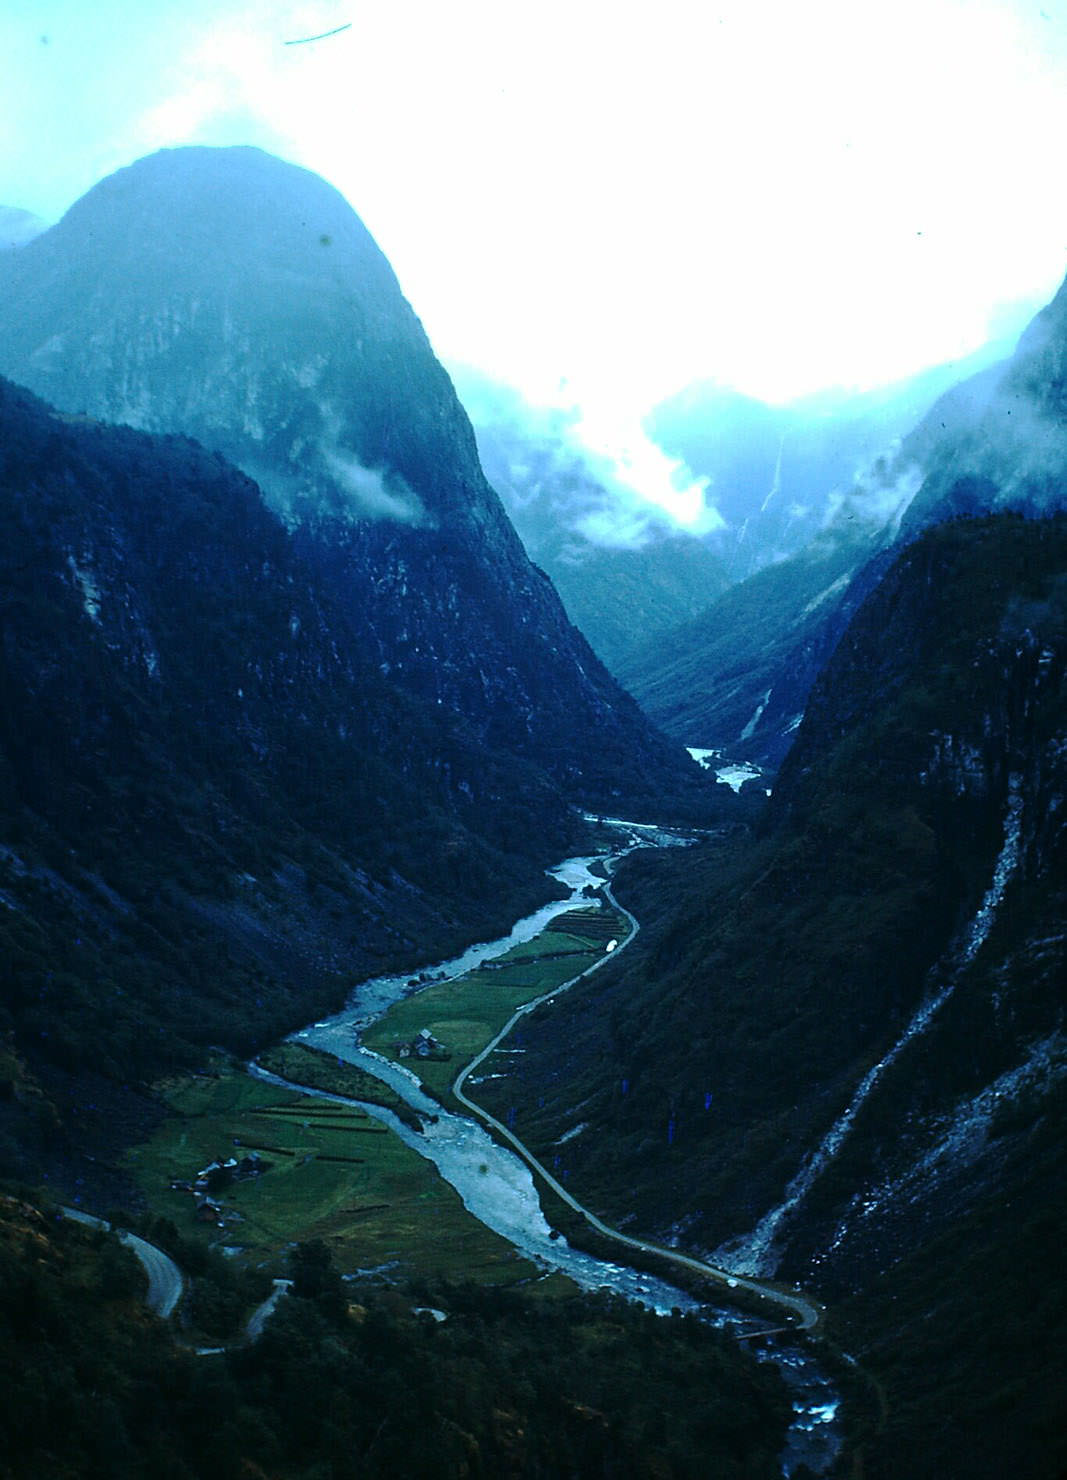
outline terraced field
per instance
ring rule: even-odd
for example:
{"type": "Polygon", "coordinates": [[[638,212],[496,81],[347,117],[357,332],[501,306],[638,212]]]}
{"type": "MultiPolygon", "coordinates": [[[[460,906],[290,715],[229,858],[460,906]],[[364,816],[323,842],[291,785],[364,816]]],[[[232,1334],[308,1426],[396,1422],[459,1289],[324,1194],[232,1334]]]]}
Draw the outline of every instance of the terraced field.
{"type": "Polygon", "coordinates": [[[167,1094],[176,1113],[161,1125],[151,1140],[128,1153],[127,1162],[152,1212],[171,1218],[183,1234],[236,1250],[235,1257],[283,1273],[286,1247],[297,1240],[323,1239],[331,1248],[337,1268],[347,1273],[383,1265],[482,1283],[511,1283],[532,1277],[535,1269],[467,1212],[459,1197],[430,1164],[362,1110],[280,1090],[253,1078],[236,1066],[227,1066],[215,1077],[175,1082],[167,1094]],[[171,1184],[190,1184],[211,1161],[239,1160],[256,1152],[266,1168],[257,1175],[239,1178],[211,1193],[221,1206],[222,1227],[197,1221],[194,1192],[171,1184]]]}

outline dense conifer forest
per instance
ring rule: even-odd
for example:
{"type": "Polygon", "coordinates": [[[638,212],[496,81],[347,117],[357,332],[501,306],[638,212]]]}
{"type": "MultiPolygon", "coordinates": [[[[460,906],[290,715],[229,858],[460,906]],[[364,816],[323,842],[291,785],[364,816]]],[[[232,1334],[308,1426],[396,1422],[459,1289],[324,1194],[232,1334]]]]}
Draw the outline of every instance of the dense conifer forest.
{"type": "Polygon", "coordinates": [[[341,1283],[322,1244],[301,1244],[292,1252],[292,1289],[261,1339],[247,1345],[234,1318],[257,1283],[240,1277],[217,1255],[211,1261],[161,1228],[150,1230],[195,1272],[190,1312],[201,1333],[174,1334],[142,1309],[140,1268],[112,1235],[92,1232],[13,1195],[0,1197],[0,1380],[3,1384],[0,1473],[13,1480],[79,1475],[87,1480],[271,1476],[275,1480],[363,1480],[401,1475],[437,1480],[514,1475],[704,1480],[710,1453],[723,1480],[771,1480],[790,1407],[775,1370],[738,1356],[726,1339],[690,1317],[659,1318],[618,1300],[576,1296],[562,1301],[471,1286],[398,1288],[341,1283]],[[195,1341],[233,1346],[199,1355],[195,1341]]]}

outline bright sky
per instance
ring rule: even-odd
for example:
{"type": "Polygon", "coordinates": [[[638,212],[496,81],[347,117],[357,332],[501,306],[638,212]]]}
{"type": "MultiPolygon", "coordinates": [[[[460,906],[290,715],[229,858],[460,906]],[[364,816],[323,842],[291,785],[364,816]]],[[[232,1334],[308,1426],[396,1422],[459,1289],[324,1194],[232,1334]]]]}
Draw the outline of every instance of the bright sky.
{"type": "Polygon", "coordinates": [[[0,17],[0,200],[53,219],[101,176],[160,146],[184,143],[256,143],[318,172],[344,193],[380,243],[442,358],[468,362],[542,400],[561,394],[585,407],[602,440],[622,435],[652,403],[695,379],[713,379],[766,399],[782,400],[828,385],[877,385],[976,349],[1026,304],[1048,300],[1067,270],[1067,194],[1062,187],[1067,117],[1067,0],[537,0],[326,0],[293,4],[269,0],[4,0],[0,17]],[[343,25],[349,28],[318,42],[283,44],[343,25]]]}

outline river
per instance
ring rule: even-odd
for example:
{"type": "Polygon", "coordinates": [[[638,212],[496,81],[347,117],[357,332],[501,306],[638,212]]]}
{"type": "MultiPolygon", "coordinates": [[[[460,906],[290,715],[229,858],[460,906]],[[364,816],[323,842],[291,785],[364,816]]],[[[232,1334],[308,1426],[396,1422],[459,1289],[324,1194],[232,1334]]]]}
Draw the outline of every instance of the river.
{"type": "MultiPolygon", "coordinates": [[[[419,1080],[408,1069],[360,1046],[358,1035],[401,998],[432,982],[457,977],[539,934],[554,917],[584,902],[583,888],[604,883],[592,867],[611,862],[606,854],[567,859],[548,872],[572,892],[517,922],[507,936],[471,947],[453,959],[410,973],[372,978],[356,987],[343,1010],[296,1033],[293,1037],[361,1068],[393,1087],[425,1120],[423,1132],[412,1129],[387,1109],[367,1103],[364,1108],[435,1165],[474,1216],[544,1270],[560,1270],[585,1290],[607,1289],[665,1315],[674,1309],[700,1313],[701,1318],[723,1328],[751,1333],[781,1324],[698,1303],[692,1296],[663,1280],[625,1265],[600,1259],[575,1248],[550,1228],[542,1209],[531,1170],[517,1154],[494,1140],[478,1121],[447,1111],[423,1092],[419,1080]]],[[[817,1475],[825,1473],[841,1447],[836,1422],[838,1395],[803,1343],[781,1336],[761,1340],[754,1354],[777,1365],[790,1390],[794,1405],[794,1420],[781,1458],[783,1476],[789,1477],[802,1462],[817,1475]]],[[[688,840],[647,828],[625,831],[624,842],[611,859],[636,846],[661,846],[688,840]]],[[[279,1084],[286,1082],[252,1066],[258,1076],[279,1084]]],[[[305,1087],[305,1092],[327,1099],[339,1098],[305,1087]]]]}

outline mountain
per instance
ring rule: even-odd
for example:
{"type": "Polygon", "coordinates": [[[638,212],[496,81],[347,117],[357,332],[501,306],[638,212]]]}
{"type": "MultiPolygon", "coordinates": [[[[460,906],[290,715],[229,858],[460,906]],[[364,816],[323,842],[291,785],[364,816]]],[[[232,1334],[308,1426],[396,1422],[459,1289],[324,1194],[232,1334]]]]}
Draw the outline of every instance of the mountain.
{"type": "Polygon", "coordinates": [[[867,520],[885,524],[898,514],[914,490],[907,483],[886,482],[878,472],[940,395],[1010,353],[1010,343],[1000,340],[961,360],[936,366],[903,380],[865,392],[822,391],[781,406],[767,404],[715,384],[697,382],[656,406],[645,420],[648,433],[666,452],[683,460],[696,476],[709,479],[712,499],[726,524],[708,539],[735,582],[799,552],[824,530],[846,498],[862,486],[867,494],[867,520]]]}
{"type": "Polygon", "coordinates": [[[615,673],[637,643],[651,640],[701,611],[728,583],[723,561],[704,541],[678,528],[666,514],[623,485],[606,458],[596,456],[576,438],[573,413],[530,405],[516,389],[494,382],[468,366],[453,369],[459,395],[473,422],[485,475],[502,500],[530,558],[549,574],[569,615],[607,667],[615,673]]]}
{"type": "Polygon", "coordinates": [[[694,620],[631,653],[619,667],[619,677],[659,724],[689,745],[715,747],[776,769],[792,744],[812,686],[858,608],[883,575],[895,552],[926,528],[945,519],[1007,509],[1033,515],[1063,507],[1067,454],[1063,362],[1067,351],[1067,305],[1062,287],[1054,302],[1033,321],[1010,358],[949,389],[893,452],[875,461],[846,494],[838,495],[832,520],[803,550],[734,586],[694,620]]]}
{"type": "Polygon", "coordinates": [[[659,725],[690,746],[722,749],[733,759],[751,759],[775,769],[788,750],[801,719],[809,691],[848,620],[844,598],[858,572],[887,537],[880,528],[841,521],[788,560],[767,567],[735,585],[690,621],[634,647],[618,667],[619,677],[659,725]]]}
{"type": "Polygon", "coordinates": [[[854,616],[816,687],[756,839],[723,839],[680,861],[635,858],[619,875],[618,890],[647,926],[613,980],[588,985],[525,1027],[521,1065],[483,1088],[485,1103],[567,1171],[569,1186],[624,1226],[707,1250],[734,1267],[797,1280],[834,1303],[837,1338],[885,1383],[889,1417],[867,1456],[867,1475],[1053,1475],[1066,1457],[1053,1355],[1067,1330],[1062,1244],[1066,1060],[1061,1024],[1067,909],[1067,754],[1067,516],[1039,519],[1002,515],[936,526],[902,551],[854,616]],[[558,1043],[567,1042],[568,1073],[560,1075],[558,1043]]]}
{"type": "Polygon", "coordinates": [[[387,262],[345,200],[319,178],[253,148],[164,150],[100,182],[50,230],[0,261],[0,370],[65,411],[154,431],[190,435],[256,479],[272,505],[318,553],[322,579],[347,606],[353,641],[366,661],[406,693],[461,717],[477,741],[540,765],[582,804],[649,807],[657,796],[696,788],[687,756],[655,731],[609,676],[568,621],[548,580],[531,564],[480,467],[470,424],[387,262]]]}
{"type": "MultiPolygon", "coordinates": [[[[285,527],[246,477],[187,438],[155,437],[56,412],[24,391],[0,381],[0,505],[4,528],[0,662],[0,1034],[13,1034],[7,1088],[20,1081],[16,1056],[85,1103],[85,1075],[128,1086],[197,1060],[209,1043],[244,1051],[339,1001],[354,980],[489,936],[549,893],[542,871],[580,840],[580,824],[569,802],[540,767],[487,746],[458,715],[397,688],[364,650],[348,594],[323,577],[321,552],[285,527]]],[[[1,1150],[16,1160],[22,1125],[1,1150]]],[[[19,1122],[17,1093],[0,1106],[19,1122]]]]}
{"type": "Polygon", "coordinates": [[[0,253],[22,246],[48,228],[48,223],[28,212],[19,208],[0,206],[0,253]]]}
{"type": "Polygon", "coordinates": [[[696,746],[735,721],[739,733],[756,704],[738,717],[706,699],[701,668],[717,669],[717,657],[702,651],[720,627],[729,627],[735,665],[754,672],[764,667],[760,647],[748,641],[753,618],[766,634],[769,612],[748,614],[749,592],[732,593],[747,577],[769,569],[777,571],[753,588],[752,603],[785,609],[792,621],[843,573],[862,563],[888,523],[896,521],[917,487],[914,468],[896,469],[894,455],[902,438],[943,390],[992,358],[993,348],[870,393],[821,393],[779,408],[711,384],[695,384],[654,408],[646,420],[647,434],[693,476],[706,479],[722,525],[706,535],[694,536],[620,482],[616,469],[581,444],[574,412],[530,405],[518,392],[464,366],[454,369],[458,390],[475,427],[481,459],[531,557],[550,574],[571,617],[613,673],[636,692],[668,730],[696,746]],[[690,651],[700,656],[692,669],[676,669],[690,651]],[[710,615],[729,587],[724,608],[710,615]]]}
{"type": "Polygon", "coordinates": [[[900,450],[920,463],[925,473],[923,484],[905,514],[901,532],[903,538],[947,518],[1005,508],[1036,516],[1064,506],[1064,473],[1067,468],[1067,280],[1053,300],[1028,326],[1010,359],[959,386],[941,399],[900,450]]]}

